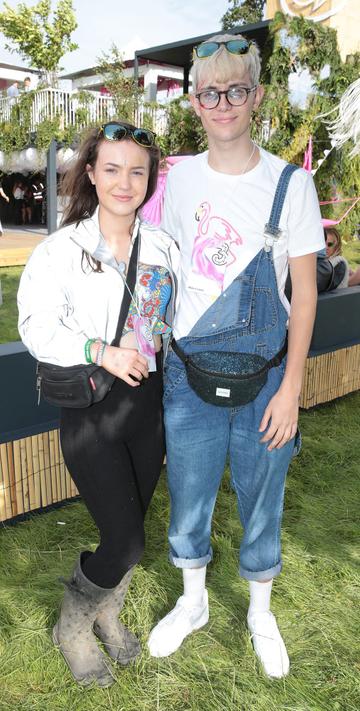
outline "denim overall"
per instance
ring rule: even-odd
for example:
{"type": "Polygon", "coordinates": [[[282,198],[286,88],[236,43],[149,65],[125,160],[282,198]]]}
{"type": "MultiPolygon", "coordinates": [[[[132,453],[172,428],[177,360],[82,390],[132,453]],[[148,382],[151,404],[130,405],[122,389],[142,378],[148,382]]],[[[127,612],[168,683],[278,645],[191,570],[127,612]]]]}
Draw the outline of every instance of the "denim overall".
{"type": "MultiPolygon", "coordinates": [[[[253,402],[241,407],[226,408],[206,403],[198,397],[188,384],[183,362],[170,350],[166,360],[164,382],[164,412],[166,433],[168,481],[171,504],[171,517],[169,533],[170,561],[178,568],[195,568],[204,566],[213,558],[210,544],[211,522],[216,499],[227,458],[229,454],[232,487],[236,493],[240,518],[244,531],[240,549],[240,575],[249,580],[267,580],[279,574],[281,567],[280,531],[286,474],[295,449],[295,439],[291,440],[280,449],[267,450],[268,444],[259,442],[263,435],[258,431],[266,406],[280,387],[284,374],[286,358],[278,367],[269,370],[267,382],[253,402]]],[[[278,233],[278,225],[288,183],[295,166],[287,165],[279,181],[269,222],[266,228],[267,237],[264,247],[196,323],[188,335],[178,340],[179,345],[186,354],[207,350],[257,353],[270,359],[279,351],[285,340],[288,315],[279,298],[271,244],[278,233]]]]}

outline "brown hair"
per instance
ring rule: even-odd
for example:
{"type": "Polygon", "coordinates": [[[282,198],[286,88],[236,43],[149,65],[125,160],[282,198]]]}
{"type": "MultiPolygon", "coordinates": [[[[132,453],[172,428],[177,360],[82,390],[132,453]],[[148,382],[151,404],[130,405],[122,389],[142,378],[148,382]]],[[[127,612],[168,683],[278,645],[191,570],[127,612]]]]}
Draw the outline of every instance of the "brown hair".
{"type": "Polygon", "coordinates": [[[341,236],[339,232],[336,228],[332,227],[329,227],[324,229],[325,236],[325,240],[330,234],[334,235],[336,240],[336,244],[333,249],[334,249],[333,254],[332,252],[331,256],[337,256],[341,254],[342,250],[342,241],[341,236]]]}
{"type": "MultiPolygon", "coordinates": [[[[61,195],[68,200],[62,221],[61,226],[65,226],[92,216],[98,204],[98,200],[95,187],[90,180],[86,168],[89,163],[94,169],[100,144],[105,140],[98,128],[92,128],[85,136],[80,146],[73,164],[65,174],[61,182],[61,195]]],[[[160,155],[160,150],[156,145],[144,149],[149,153],[150,166],[147,190],[143,203],[139,206],[138,210],[149,200],[156,190],[160,155]]],[[[136,127],[126,122],[120,122],[133,131],[136,127]]],[[[123,140],[133,140],[129,137],[123,140]]]]}

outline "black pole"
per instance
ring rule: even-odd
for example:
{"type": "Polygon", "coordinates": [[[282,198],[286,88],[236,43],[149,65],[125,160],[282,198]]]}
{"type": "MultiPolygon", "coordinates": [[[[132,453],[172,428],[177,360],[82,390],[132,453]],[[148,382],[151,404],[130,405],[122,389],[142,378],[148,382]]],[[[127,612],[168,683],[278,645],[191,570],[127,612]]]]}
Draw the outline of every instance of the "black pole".
{"type": "Polygon", "coordinates": [[[138,83],[139,73],[139,64],[137,52],[135,52],[134,61],[134,79],[136,84],[138,83]]]}
{"type": "Polygon", "coordinates": [[[47,224],[48,234],[52,234],[57,228],[57,184],[56,161],[56,151],[57,145],[55,139],[52,139],[47,154],[46,192],[47,206],[47,224]]]}
{"type": "Polygon", "coordinates": [[[189,65],[185,65],[183,69],[183,94],[188,94],[189,90],[189,77],[190,67],[189,65]]]}

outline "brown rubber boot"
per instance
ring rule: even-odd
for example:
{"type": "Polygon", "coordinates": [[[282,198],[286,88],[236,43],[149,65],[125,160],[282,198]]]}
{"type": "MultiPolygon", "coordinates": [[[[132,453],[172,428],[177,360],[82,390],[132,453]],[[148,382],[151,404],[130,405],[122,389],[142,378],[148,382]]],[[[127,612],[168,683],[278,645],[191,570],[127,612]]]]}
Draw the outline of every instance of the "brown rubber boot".
{"type": "Polygon", "coordinates": [[[113,589],[110,598],[104,602],[97,615],[94,624],[94,632],[104,644],[106,650],[112,659],[124,666],[128,664],[138,656],[141,650],[140,644],[136,636],[119,621],[118,616],[123,607],[125,597],[134,571],[134,566],[125,575],[117,587],[113,589]]]}
{"type": "Polygon", "coordinates": [[[113,684],[115,680],[108,664],[105,656],[98,646],[93,631],[93,626],[98,610],[110,597],[113,590],[101,588],[86,578],[81,569],[81,556],[76,565],[70,581],[63,581],[66,587],[59,619],[53,630],[53,642],[60,649],[75,679],[80,685],[87,686],[94,683],[102,687],[107,687],[113,684]]]}

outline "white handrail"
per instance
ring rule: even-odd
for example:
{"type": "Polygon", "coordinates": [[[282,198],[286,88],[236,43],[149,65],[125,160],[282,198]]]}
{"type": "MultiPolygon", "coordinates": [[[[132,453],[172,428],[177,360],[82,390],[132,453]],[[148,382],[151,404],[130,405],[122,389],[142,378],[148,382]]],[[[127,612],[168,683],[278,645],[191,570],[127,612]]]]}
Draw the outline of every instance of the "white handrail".
{"type": "MultiPolygon", "coordinates": [[[[44,120],[59,117],[61,129],[71,126],[75,126],[80,129],[88,125],[109,120],[115,115],[115,105],[111,96],[104,96],[94,91],[87,91],[88,101],[81,101],[81,92],[56,89],[48,87],[34,92],[31,108],[31,114],[30,131],[36,131],[37,126],[44,120]]],[[[167,116],[165,108],[150,107],[140,103],[134,115],[134,124],[139,125],[150,125],[158,135],[162,135],[166,132],[167,124],[167,116]]],[[[20,97],[6,97],[0,99],[0,121],[11,121],[17,113],[12,110],[20,103],[20,97]]],[[[19,111],[17,117],[21,122],[21,112],[19,111]]]]}

